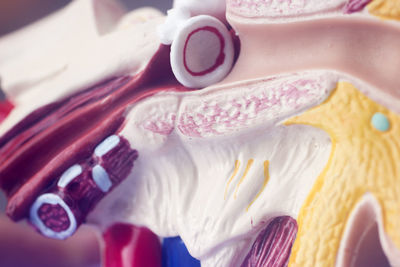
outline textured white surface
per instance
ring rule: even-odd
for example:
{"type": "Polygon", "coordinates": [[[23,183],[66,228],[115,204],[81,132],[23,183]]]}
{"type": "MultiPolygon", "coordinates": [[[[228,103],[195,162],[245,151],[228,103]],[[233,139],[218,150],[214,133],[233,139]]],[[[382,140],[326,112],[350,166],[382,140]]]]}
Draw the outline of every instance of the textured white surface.
{"type": "Polygon", "coordinates": [[[240,16],[255,18],[260,17],[273,19],[311,15],[316,13],[341,12],[343,7],[347,0],[323,0],[325,1],[317,0],[227,0],[227,10],[240,16]]]}
{"type": "MultiPolygon", "coordinates": [[[[139,157],[130,176],[104,199],[89,217],[89,222],[105,228],[116,221],[128,222],[147,226],[161,236],[181,236],[192,255],[202,260],[204,266],[230,266],[232,261],[243,259],[246,247],[252,240],[252,234],[264,226],[266,221],[278,215],[289,215],[296,218],[302,204],[317,177],[326,164],[331,150],[330,139],[326,133],[316,128],[305,126],[285,126],[281,124],[283,120],[323,101],[334,88],[338,78],[336,74],[321,72],[312,72],[285,76],[236,84],[227,85],[184,94],[161,94],[133,106],[127,118],[127,123],[120,134],[129,140],[131,146],[139,151],[139,157]],[[261,95],[266,92],[272,94],[289,84],[293,87],[297,85],[297,91],[307,91],[311,93],[304,100],[302,95],[293,95],[293,101],[277,101],[261,112],[249,112],[253,117],[234,127],[221,129],[220,134],[207,134],[192,136],[182,133],[178,127],[181,115],[200,107],[204,102],[225,103],[228,107],[233,99],[239,99],[249,93],[244,88],[256,95],[261,95]],[[168,131],[155,132],[153,128],[146,129],[144,120],[163,117],[163,113],[176,116],[174,123],[169,125],[168,131]],[[261,195],[252,203],[264,183],[265,161],[269,161],[269,170],[270,180],[261,195]],[[252,159],[253,162],[243,182],[239,186],[239,180],[243,177],[246,167],[252,159]],[[236,161],[241,161],[237,173],[229,184],[228,182],[234,171],[236,161]],[[298,81],[313,81],[314,83],[300,82],[298,81]]],[[[291,92],[283,90],[283,94],[291,92]]]]}

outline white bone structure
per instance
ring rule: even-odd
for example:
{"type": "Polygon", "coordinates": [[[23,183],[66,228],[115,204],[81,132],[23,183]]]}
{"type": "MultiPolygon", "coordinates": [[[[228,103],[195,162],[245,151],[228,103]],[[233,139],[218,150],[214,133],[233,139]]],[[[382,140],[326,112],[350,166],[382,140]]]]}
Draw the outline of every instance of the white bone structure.
{"type": "Polygon", "coordinates": [[[176,35],[171,47],[170,61],[173,72],[178,81],[187,87],[194,88],[202,88],[218,82],[222,80],[228,74],[232,67],[234,58],[234,46],[229,32],[224,24],[215,18],[207,15],[200,15],[195,17],[188,19],[180,28],[176,35]]]}
{"type": "Polygon", "coordinates": [[[225,1],[205,1],[207,2],[193,1],[175,1],[173,9],[169,10],[166,20],[158,29],[159,36],[162,43],[168,45],[172,44],[171,49],[171,64],[174,75],[180,83],[190,88],[202,88],[216,83],[220,81],[228,74],[232,67],[235,49],[232,38],[226,26],[225,9],[225,1]],[[197,71],[190,71],[192,66],[197,71]],[[218,58],[219,55],[223,57],[218,58]]]}

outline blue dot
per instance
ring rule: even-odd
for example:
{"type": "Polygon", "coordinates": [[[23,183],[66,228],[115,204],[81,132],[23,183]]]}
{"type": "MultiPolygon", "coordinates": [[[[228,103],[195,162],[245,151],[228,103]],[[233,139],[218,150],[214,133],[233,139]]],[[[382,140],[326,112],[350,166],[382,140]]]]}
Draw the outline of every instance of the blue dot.
{"type": "Polygon", "coordinates": [[[380,131],[385,132],[383,131],[388,131],[390,127],[390,123],[386,115],[378,112],[374,114],[371,120],[373,127],[380,131]]]}

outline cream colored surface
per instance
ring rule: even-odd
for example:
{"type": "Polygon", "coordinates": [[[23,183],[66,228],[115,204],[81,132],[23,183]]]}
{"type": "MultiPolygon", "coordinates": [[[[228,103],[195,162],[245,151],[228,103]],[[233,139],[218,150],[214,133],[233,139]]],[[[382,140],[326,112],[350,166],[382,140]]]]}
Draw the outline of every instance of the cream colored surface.
{"type": "Polygon", "coordinates": [[[83,46],[90,45],[97,41],[100,36],[108,33],[114,30],[118,21],[126,12],[118,2],[110,0],[76,0],[63,9],[35,23],[15,32],[1,38],[0,41],[0,67],[1,87],[10,99],[15,100],[24,92],[65,70],[71,57],[83,46]]]}
{"type": "MultiPolygon", "coordinates": [[[[93,29],[92,34],[81,42],[77,42],[79,34],[72,36],[75,46],[58,46],[56,42],[50,43],[53,52],[62,57],[55,56],[51,53],[47,54],[44,50],[42,55],[44,64],[37,67],[29,65],[43,62],[32,59],[36,56],[35,51],[14,62],[18,67],[24,64],[31,67],[23,76],[18,68],[12,74],[0,68],[0,75],[6,80],[13,75],[18,78],[15,82],[20,85],[21,94],[13,91],[13,87],[5,83],[3,88],[7,94],[11,94],[11,99],[16,106],[0,126],[0,135],[4,133],[35,109],[73,94],[110,78],[126,75],[133,75],[144,69],[147,64],[161,46],[156,31],[156,27],[165,21],[163,16],[150,15],[150,19],[142,23],[144,11],[129,16],[122,24],[113,31],[102,35],[93,29]],[[34,80],[28,81],[31,75],[35,76],[34,80]]],[[[28,42],[33,46],[41,47],[42,39],[34,33],[42,31],[49,33],[47,29],[41,29],[42,25],[38,24],[38,30],[34,27],[21,31],[21,38],[25,36],[24,42],[28,42]]],[[[86,19],[92,24],[96,21],[108,20],[107,16],[103,17],[97,13],[86,19]]],[[[71,8],[68,15],[77,17],[87,9],[71,8]]],[[[59,23],[65,23],[61,15],[60,22],[55,23],[51,19],[46,27],[58,27],[59,23]]],[[[3,43],[6,47],[12,46],[14,39],[5,39],[3,43]]],[[[78,4],[87,0],[79,0],[72,3],[72,7],[78,4]]],[[[23,51],[31,51],[27,49],[23,51]]]]}
{"type": "Polygon", "coordinates": [[[379,98],[381,102],[393,109],[400,111],[399,105],[389,103],[393,100],[393,96],[400,97],[400,91],[397,87],[400,83],[400,76],[397,71],[400,67],[400,26],[393,24],[384,24],[377,20],[365,17],[331,18],[317,20],[278,24],[260,24],[253,20],[227,16],[230,22],[238,33],[241,40],[241,53],[235,67],[225,81],[227,82],[258,78],[283,73],[314,69],[325,69],[338,71],[359,79],[379,89],[368,93],[375,98],[379,98]],[[387,96],[377,96],[383,93],[387,96]]]}

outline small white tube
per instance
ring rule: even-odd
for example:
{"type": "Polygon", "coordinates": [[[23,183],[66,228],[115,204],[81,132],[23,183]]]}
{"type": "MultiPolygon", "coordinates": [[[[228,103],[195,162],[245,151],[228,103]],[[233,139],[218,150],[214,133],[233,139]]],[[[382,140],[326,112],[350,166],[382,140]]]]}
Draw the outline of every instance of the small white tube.
{"type": "Polygon", "coordinates": [[[195,88],[202,88],[211,85],[220,81],[228,74],[232,67],[234,58],[234,46],[232,38],[226,26],[216,18],[206,15],[200,15],[187,20],[183,26],[178,30],[171,47],[171,54],[170,59],[173,72],[178,81],[186,87],[195,88]]]}
{"type": "Polygon", "coordinates": [[[42,195],[38,197],[31,207],[30,212],[30,222],[37,227],[38,230],[44,235],[50,238],[57,239],[61,239],[59,240],[65,239],[71,236],[75,232],[77,227],[77,223],[74,215],[71,210],[65,202],[57,195],[51,193],[47,193],[42,195]],[[46,226],[40,218],[38,212],[40,208],[43,204],[60,205],[64,209],[67,214],[70,223],[69,227],[65,230],[60,232],[56,232],[46,226]]]}

